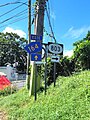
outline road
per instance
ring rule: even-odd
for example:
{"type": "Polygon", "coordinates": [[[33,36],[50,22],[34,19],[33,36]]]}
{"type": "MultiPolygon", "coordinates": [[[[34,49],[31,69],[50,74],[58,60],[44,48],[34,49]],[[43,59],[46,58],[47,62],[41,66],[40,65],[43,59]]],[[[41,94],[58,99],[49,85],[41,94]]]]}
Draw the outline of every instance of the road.
{"type": "Polygon", "coordinates": [[[24,85],[25,87],[26,81],[27,80],[22,80],[18,81],[19,80],[15,81],[12,81],[13,86],[15,86],[19,89],[21,89],[24,85]]]}

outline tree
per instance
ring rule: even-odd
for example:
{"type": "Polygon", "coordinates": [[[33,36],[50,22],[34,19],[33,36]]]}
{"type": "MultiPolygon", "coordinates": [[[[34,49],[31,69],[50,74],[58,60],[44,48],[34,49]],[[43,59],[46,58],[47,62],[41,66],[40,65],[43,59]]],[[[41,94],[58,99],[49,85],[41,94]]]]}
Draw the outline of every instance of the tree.
{"type": "Polygon", "coordinates": [[[90,36],[90,31],[88,31],[88,35],[87,33],[86,38],[84,38],[84,39],[74,43],[75,44],[73,44],[75,48],[74,51],[74,55],[76,66],[79,66],[76,68],[84,70],[86,69],[90,69],[90,38],[89,40],[90,36]]]}
{"type": "Polygon", "coordinates": [[[23,48],[23,47],[27,42],[27,40],[23,38],[19,38],[21,37],[15,33],[7,33],[3,34],[5,33],[0,33],[0,66],[4,66],[8,63],[12,64],[11,65],[16,62],[18,62],[18,67],[17,65],[18,70],[22,71],[21,70],[21,64],[22,66],[23,71],[26,64],[26,53],[23,48]]]}

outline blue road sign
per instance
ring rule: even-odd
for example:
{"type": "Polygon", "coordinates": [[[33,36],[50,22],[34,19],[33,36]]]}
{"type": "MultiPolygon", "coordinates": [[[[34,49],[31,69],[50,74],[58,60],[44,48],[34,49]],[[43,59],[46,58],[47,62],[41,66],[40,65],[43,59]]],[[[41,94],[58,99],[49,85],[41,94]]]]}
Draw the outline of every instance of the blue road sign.
{"type": "Polygon", "coordinates": [[[31,54],[31,61],[41,61],[42,58],[40,57],[43,55],[39,54],[35,53],[37,54],[31,54]]]}
{"type": "Polygon", "coordinates": [[[32,42],[25,47],[24,48],[29,54],[39,52],[42,50],[42,44],[39,42],[32,42]]]}
{"type": "Polygon", "coordinates": [[[35,40],[38,41],[38,40],[42,41],[42,35],[35,35],[31,34],[31,40],[35,40]]]}

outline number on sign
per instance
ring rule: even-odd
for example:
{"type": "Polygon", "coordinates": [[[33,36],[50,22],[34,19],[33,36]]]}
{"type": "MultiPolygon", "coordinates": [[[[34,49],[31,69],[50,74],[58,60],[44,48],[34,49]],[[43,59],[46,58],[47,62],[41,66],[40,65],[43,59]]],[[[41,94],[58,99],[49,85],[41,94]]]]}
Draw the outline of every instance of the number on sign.
{"type": "Polygon", "coordinates": [[[54,44],[50,43],[49,46],[48,50],[49,50],[50,53],[58,54],[63,55],[63,45],[61,44],[54,44]]]}
{"type": "Polygon", "coordinates": [[[53,46],[52,44],[51,49],[51,51],[56,51],[60,52],[60,49],[63,49],[59,47],[61,46],[53,46]]]}

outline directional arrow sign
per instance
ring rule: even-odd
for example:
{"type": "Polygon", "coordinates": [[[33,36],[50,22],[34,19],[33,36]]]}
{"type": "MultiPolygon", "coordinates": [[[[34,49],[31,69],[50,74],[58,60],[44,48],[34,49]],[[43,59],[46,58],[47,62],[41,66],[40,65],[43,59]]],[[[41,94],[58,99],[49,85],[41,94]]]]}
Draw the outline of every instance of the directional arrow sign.
{"type": "Polygon", "coordinates": [[[31,61],[41,61],[41,54],[31,54],[31,61]]]}
{"type": "Polygon", "coordinates": [[[51,56],[51,62],[59,62],[60,58],[59,56],[51,56]]]}
{"type": "Polygon", "coordinates": [[[42,50],[42,46],[40,42],[32,42],[25,47],[24,48],[29,54],[38,52],[42,50]]]}

